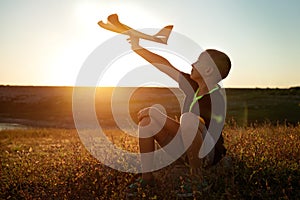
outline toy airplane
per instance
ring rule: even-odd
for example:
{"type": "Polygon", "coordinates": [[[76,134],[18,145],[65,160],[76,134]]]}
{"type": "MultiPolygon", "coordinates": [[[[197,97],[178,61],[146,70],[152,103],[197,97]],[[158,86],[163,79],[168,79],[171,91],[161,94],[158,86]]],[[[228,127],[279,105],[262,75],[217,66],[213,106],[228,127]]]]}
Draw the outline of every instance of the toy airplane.
{"type": "Polygon", "coordinates": [[[117,14],[113,14],[107,17],[107,23],[102,22],[104,21],[99,21],[98,24],[101,27],[107,30],[113,31],[114,32],[123,34],[128,35],[133,35],[139,38],[165,44],[167,44],[168,39],[173,27],[173,25],[170,25],[166,26],[163,28],[157,33],[153,35],[149,35],[136,30],[120,22],[117,14]]]}

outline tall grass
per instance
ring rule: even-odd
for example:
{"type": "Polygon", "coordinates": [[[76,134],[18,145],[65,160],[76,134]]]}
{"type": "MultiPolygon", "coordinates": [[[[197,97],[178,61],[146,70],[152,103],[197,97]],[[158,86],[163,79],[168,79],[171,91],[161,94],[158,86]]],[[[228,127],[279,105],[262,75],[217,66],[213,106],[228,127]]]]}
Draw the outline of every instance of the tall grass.
{"type": "MultiPolygon", "coordinates": [[[[36,128],[20,130],[4,130],[0,132],[0,152],[1,166],[0,199],[125,199],[127,186],[137,175],[117,171],[103,165],[90,155],[81,142],[75,130],[69,129],[41,129],[36,128]]],[[[176,163],[154,173],[158,184],[154,191],[141,191],[137,198],[150,199],[177,199],[173,192],[176,187],[176,183],[180,183],[186,178],[191,178],[204,184],[204,189],[195,193],[194,199],[300,199],[300,125],[295,126],[275,125],[264,124],[259,126],[241,127],[227,125],[224,130],[225,143],[232,161],[232,166],[220,164],[207,170],[201,169],[201,174],[190,175],[188,166],[180,167],[176,163]]],[[[137,152],[137,141],[132,138],[122,135],[116,130],[111,130],[108,134],[112,141],[120,147],[137,152]]]]}

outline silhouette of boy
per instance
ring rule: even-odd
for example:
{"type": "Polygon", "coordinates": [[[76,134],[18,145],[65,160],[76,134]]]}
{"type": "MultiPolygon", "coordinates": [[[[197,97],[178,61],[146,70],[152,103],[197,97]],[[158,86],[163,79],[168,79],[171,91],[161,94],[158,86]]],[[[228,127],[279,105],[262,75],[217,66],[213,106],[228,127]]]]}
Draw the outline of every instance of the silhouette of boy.
{"type": "Polygon", "coordinates": [[[156,107],[143,108],[138,114],[139,127],[138,129],[139,135],[150,136],[148,137],[139,137],[139,144],[142,162],[142,169],[149,172],[142,173],[142,178],[138,179],[135,183],[131,184],[129,188],[135,188],[139,186],[154,185],[154,178],[150,168],[154,161],[151,157],[144,158],[142,154],[155,151],[155,141],[162,147],[166,146],[174,138],[176,134],[182,134],[182,140],[177,142],[178,149],[183,148],[186,143],[191,144],[185,141],[191,131],[195,132],[192,143],[186,151],[189,163],[193,167],[208,167],[217,163],[225,156],[226,152],[222,135],[214,134],[214,132],[220,131],[221,134],[225,118],[225,100],[222,94],[222,88],[217,84],[223,79],[227,77],[231,67],[231,63],[229,58],[225,53],[212,49],[208,49],[201,53],[197,61],[192,64],[191,74],[184,73],[175,68],[167,59],[148,50],[140,46],[138,38],[131,35],[128,40],[133,51],[158,69],[172,78],[179,84],[179,88],[184,92],[185,98],[181,116],[179,122],[167,116],[156,107]],[[205,154],[205,158],[199,158],[198,154],[208,129],[211,130],[211,142],[212,147],[208,148],[209,153],[205,154]],[[215,99],[214,102],[220,109],[212,110],[212,99],[215,99]]]}

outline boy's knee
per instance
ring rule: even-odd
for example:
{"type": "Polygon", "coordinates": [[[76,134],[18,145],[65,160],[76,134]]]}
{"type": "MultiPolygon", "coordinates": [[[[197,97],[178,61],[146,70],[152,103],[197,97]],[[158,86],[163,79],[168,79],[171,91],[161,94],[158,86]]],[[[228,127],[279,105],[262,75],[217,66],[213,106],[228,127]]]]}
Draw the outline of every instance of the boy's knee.
{"type": "Polygon", "coordinates": [[[190,112],[186,112],[182,114],[181,117],[182,118],[187,118],[195,116],[196,118],[196,115],[194,113],[190,112]]]}
{"type": "Polygon", "coordinates": [[[199,120],[198,121],[198,116],[191,112],[185,112],[187,113],[183,113],[180,118],[180,124],[183,126],[187,126],[187,127],[191,125],[192,124],[196,124],[194,123],[198,124],[199,120]]]}
{"type": "Polygon", "coordinates": [[[149,115],[152,117],[154,117],[158,115],[164,114],[164,115],[166,114],[166,110],[165,109],[162,105],[158,104],[154,104],[156,105],[151,105],[153,106],[149,107],[149,115]]]}

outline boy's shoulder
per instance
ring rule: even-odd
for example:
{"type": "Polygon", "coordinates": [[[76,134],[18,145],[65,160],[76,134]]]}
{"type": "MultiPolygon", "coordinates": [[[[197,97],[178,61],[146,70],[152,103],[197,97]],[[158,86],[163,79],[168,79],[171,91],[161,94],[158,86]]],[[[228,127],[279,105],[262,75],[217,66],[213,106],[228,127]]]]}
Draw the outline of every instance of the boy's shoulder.
{"type": "Polygon", "coordinates": [[[197,90],[198,86],[197,82],[195,82],[192,78],[191,80],[190,74],[184,72],[180,72],[178,84],[179,84],[179,88],[185,92],[183,93],[187,93],[191,92],[193,93],[197,90]]]}

